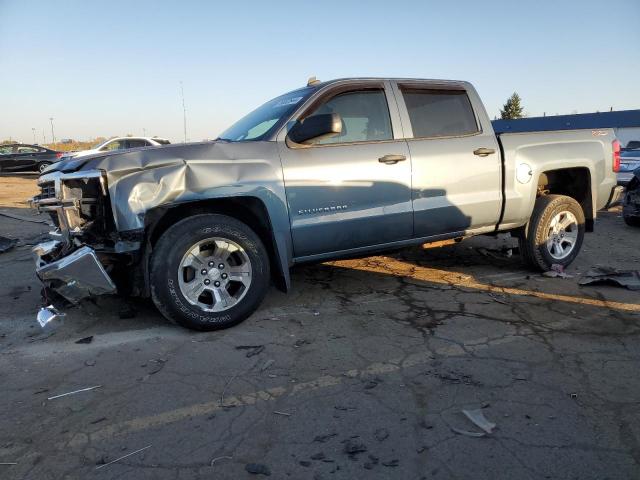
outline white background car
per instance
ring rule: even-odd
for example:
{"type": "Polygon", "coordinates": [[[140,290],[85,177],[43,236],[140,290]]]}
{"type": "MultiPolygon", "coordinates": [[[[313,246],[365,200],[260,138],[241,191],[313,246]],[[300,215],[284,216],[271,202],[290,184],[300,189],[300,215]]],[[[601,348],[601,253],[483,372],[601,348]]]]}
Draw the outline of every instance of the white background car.
{"type": "Polygon", "coordinates": [[[88,150],[77,152],[73,152],[65,155],[66,159],[71,157],[75,158],[94,154],[104,152],[141,147],[167,145],[171,143],[168,140],[156,137],[116,137],[103,142],[88,150]]]}

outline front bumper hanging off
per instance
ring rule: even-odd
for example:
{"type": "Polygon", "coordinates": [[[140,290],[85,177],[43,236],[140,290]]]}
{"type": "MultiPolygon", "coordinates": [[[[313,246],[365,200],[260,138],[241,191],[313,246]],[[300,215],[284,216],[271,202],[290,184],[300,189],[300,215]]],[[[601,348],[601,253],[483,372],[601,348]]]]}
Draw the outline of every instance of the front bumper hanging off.
{"type": "Polygon", "coordinates": [[[55,239],[37,245],[32,249],[36,264],[36,273],[44,285],[74,304],[89,296],[115,293],[116,286],[100,261],[95,250],[87,245],[83,245],[82,236],[87,225],[91,224],[92,217],[99,215],[94,207],[98,202],[97,197],[107,195],[102,172],[94,170],[69,174],[54,173],[41,176],[38,182],[42,190],[42,194],[34,197],[32,205],[40,211],[51,214],[58,229],[50,234],[55,239]]]}
{"type": "Polygon", "coordinates": [[[45,259],[62,247],[62,242],[54,240],[37,245],[32,249],[36,260],[36,274],[43,283],[71,302],[76,304],[82,299],[94,295],[110,294],[116,292],[116,287],[100,262],[94,250],[88,246],[84,246],[61,258],[49,262],[45,259]]]}

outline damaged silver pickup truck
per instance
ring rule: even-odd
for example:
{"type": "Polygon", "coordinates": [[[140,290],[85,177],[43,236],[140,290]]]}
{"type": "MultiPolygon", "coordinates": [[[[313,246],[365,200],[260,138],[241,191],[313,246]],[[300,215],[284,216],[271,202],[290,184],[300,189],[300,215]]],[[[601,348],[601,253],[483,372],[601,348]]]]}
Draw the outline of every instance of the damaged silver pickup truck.
{"type": "Polygon", "coordinates": [[[444,239],[508,231],[518,236],[524,260],[537,269],[548,270],[552,264],[569,265],[580,251],[585,231],[593,230],[597,211],[619,199],[615,173],[619,162],[619,145],[610,129],[496,135],[475,89],[465,81],[354,78],[324,82],[310,81],[308,85],[269,101],[234,124],[215,141],[144,148],[71,159],[50,167],[38,180],[42,192],[33,199],[38,210],[50,213],[57,227],[52,240],[35,247],[37,274],[47,287],[74,303],[87,296],[114,293],[151,297],[162,315],[188,328],[206,330],[227,327],[244,320],[259,306],[271,281],[286,292],[290,285],[289,268],[295,264],[336,259],[444,239]]]}

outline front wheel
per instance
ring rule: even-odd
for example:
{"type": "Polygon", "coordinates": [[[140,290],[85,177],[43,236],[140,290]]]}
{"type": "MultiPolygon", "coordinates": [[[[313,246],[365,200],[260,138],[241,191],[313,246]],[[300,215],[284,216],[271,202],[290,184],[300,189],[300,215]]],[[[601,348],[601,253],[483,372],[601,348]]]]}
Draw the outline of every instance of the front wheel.
{"type": "Polygon", "coordinates": [[[41,173],[48,168],[51,164],[51,163],[44,162],[39,164],[38,165],[38,171],[41,173]]]}
{"type": "Polygon", "coordinates": [[[525,260],[530,266],[543,271],[549,271],[553,265],[568,266],[578,255],[584,238],[585,228],[585,221],[583,209],[576,200],[570,197],[561,195],[546,195],[536,199],[534,209],[529,222],[519,233],[520,249],[525,260]]]}
{"type": "Polygon", "coordinates": [[[187,218],[170,227],[160,238],[153,252],[150,267],[150,284],[152,298],[156,306],[165,317],[185,327],[196,330],[212,330],[229,327],[242,321],[255,311],[267,292],[270,276],[268,255],[259,237],[245,224],[231,217],[214,214],[204,214],[187,218]]]}

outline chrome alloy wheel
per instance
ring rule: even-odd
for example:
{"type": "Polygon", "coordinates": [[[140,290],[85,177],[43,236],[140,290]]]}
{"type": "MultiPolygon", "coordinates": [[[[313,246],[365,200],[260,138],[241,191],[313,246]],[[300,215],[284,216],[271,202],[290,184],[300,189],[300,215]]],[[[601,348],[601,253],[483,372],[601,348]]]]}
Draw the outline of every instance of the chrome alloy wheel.
{"type": "Polygon", "coordinates": [[[574,214],[568,211],[563,211],[555,215],[549,224],[548,235],[546,243],[547,250],[553,259],[562,260],[571,254],[576,244],[578,237],[578,222],[574,214]]]}
{"type": "Polygon", "coordinates": [[[178,274],[180,291],[188,302],[208,312],[219,312],[227,310],[234,306],[244,298],[251,284],[252,269],[250,260],[244,249],[238,244],[228,239],[218,237],[214,237],[200,241],[188,249],[180,262],[178,274]]]}

